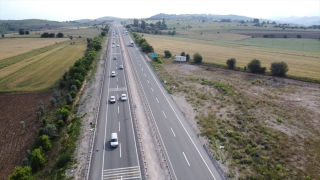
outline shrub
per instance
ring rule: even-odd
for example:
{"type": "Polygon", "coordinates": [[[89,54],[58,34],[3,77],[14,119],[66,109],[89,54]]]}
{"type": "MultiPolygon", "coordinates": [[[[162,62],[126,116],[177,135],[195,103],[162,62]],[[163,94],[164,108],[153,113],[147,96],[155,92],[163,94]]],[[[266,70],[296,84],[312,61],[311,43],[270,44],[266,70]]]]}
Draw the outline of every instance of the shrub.
{"type": "Polygon", "coordinates": [[[16,166],[12,174],[10,175],[8,179],[11,180],[32,180],[31,168],[30,166],[26,166],[22,167],[20,166],[16,166]]]}
{"type": "Polygon", "coordinates": [[[67,104],[72,104],[73,103],[73,99],[71,95],[70,94],[71,93],[66,94],[66,98],[65,96],[67,104]]]}
{"type": "Polygon", "coordinates": [[[182,51],[181,56],[185,56],[185,52],[183,52],[182,51]]]}
{"type": "Polygon", "coordinates": [[[62,120],[58,120],[57,123],[58,128],[60,128],[64,126],[64,121],[62,120]]]}
{"type": "Polygon", "coordinates": [[[57,111],[57,115],[61,115],[63,120],[65,121],[69,115],[70,113],[70,111],[64,107],[63,108],[59,108],[57,111]]]}
{"type": "Polygon", "coordinates": [[[101,36],[105,36],[106,34],[105,30],[104,32],[103,30],[101,33],[101,36]]]}
{"type": "Polygon", "coordinates": [[[247,66],[250,71],[250,72],[255,73],[264,73],[266,71],[266,67],[261,67],[261,65],[260,60],[256,59],[253,59],[247,66]]]}
{"type": "Polygon", "coordinates": [[[302,36],[301,35],[297,35],[297,38],[302,38],[302,36]]]}
{"type": "Polygon", "coordinates": [[[77,79],[75,82],[76,87],[79,89],[80,89],[81,85],[82,84],[80,80],[77,79]]]}
{"type": "Polygon", "coordinates": [[[230,58],[232,59],[228,59],[226,62],[226,63],[230,69],[234,69],[236,63],[236,59],[234,58],[230,58]]]}
{"type": "Polygon", "coordinates": [[[45,124],[47,125],[43,128],[42,129],[41,133],[38,135],[47,135],[50,139],[54,139],[52,138],[56,137],[56,132],[57,130],[55,125],[53,124],[45,124]]]}
{"type": "Polygon", "coordinates": [[[72,90],[70,91],[75,91],[76,92],[77,90],[77,86],[76,85],[72,85],[70,89],[72,90]]]}
{"type": "Polygon", "coordinates": [[[166,58],[167,56],[167,58],[171,57],[171,52],[169,50],[165,50],[164,53],[166,58]]]}
{"type": "Polygon", "coordinates": [[[190,55],[188,54],[186,54],[186,61],[189,61],[190,59],[190,55]]]}
{"type": "Polygon", "coordinates": [[[154,57],[153,60],[154,61],[160,64],[162,64],[162,61],[160,57],[154,57]]]}
{"type": "Polygon", "coordinates": [[[51,144],[51,140],[50,140],[48,135],[41,135],[43,136],[39,137],[40,141],[40,144],[44,151],[46,151],[50,150],[52,146],[51,144]]]}
{"type": "Polygon", "coordinates": [[[76,92],[75,91],[71,91],[70,94],[72,98],[75,98],[76,96],[76,92]]]}
{"type": "Polygon", "coordinates": [[[285,76],[287,71],[289,70],[288,67],[288,65],[284,62],[275,62],[271,63],[271,65],[270,70],[272,75],[277,76],[285,76]]]}
{"type": "Polygon", "coordinates": [[[277,120],[279,123],[282,123],[282,118],[278,117],[277,120]]]}
{"type": "Polygon", "coordinates": [[[44,165],[46,161],[44,156],[42,152],[41,153],[41,149],[37,148],[38,149],[33,150],[31,156],[31,165],[32,169],[36,171],[37,170],[41,169],[44,165]]]}
{"type": "Polygon", "coordinates": [[[201,63],[202,61],[202,56],[197,52],[193,55],[193,59],[195,63],[201,63]]]}

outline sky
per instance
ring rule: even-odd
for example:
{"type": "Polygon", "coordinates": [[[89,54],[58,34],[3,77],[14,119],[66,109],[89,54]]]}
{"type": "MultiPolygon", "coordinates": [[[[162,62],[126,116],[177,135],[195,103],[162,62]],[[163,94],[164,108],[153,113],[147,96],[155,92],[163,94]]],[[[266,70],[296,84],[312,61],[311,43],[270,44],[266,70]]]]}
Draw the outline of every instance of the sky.
{"type": "Polygon", "coordinates": [[[171,14],[214,14],[225,15],[230,14],[241,15],[256,18],[267,19],[271,17],[309,16],[320,16],[320,0],[247,0],[245,1],[233,0],[164,0],[160,1],[148,0],[137,1],[133,0],[129,1],[121,0],[57,0],[53,1],[47,0],[0,0],[0,20],[41,19],[60,21],[66,21],[84,19],[94,19],[106,16],[110,16],[122,18],[146,18],[160,13],[171,14]]]}

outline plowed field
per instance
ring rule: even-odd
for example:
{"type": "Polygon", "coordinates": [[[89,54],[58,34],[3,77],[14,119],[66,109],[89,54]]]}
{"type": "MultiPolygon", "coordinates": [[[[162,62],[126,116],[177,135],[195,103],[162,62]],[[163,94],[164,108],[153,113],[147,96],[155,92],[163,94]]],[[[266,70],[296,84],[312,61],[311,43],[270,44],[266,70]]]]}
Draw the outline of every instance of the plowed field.
{"type": "Polygon", "coordinates": [[[39,128],[40,124],[36,119],[36,112],[38,109],[40,99],[45,103],[45,110],[49,105],[49,97],[53,94],[52,90],[47,92],[32,93],[10,94],[0,94],[0,110],[1,114],[0,119],[0,163],[0,179],[7,179],[8,175],[13,172],[14,167],[21,164],[23,158],[25,158],[26,152],[31,146],[33,141],[36,137],[35,130],[39,128]],[[20,128],[20,124],[21,120],[25,122],[25,131],[24,134],[20,128]]]}

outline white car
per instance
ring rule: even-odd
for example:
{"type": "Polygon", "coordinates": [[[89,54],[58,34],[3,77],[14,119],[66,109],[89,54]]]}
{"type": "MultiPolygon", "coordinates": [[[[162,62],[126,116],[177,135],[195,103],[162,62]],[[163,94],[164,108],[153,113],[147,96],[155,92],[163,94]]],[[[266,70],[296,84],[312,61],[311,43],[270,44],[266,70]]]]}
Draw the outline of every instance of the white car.
{"type": "Polygon", "coordinates": [[[124,101],[128,100],[127,99],[127,98],[126,94],[122,94],[121,96],[121,100],[124,101]]]}
{"type": "Polygon", "coordinates": [[[124,68],[123,65],[120,65],[119,69],[123,69],[124,68]]]}
{"type": "Polygon", "coordinates": [[[115,96],[111,96],[110,99],[110,103],[113,103],[111,104],[115,103],[115,96]]]}
{"type": "Polygon", "coordinates": [[[114,146],[114,148],[118,147],[118,138],[117,133],[113,133],[111,134],[110,147],[113,148],[114,146]]]}
{"type": "Polygon", "coordinates": [[[119,47],[119,44],[117,44],[117,47],[119,47]]]}
{"type": "Polygon", "coordinates": [[[111,77],[115,77],[116,75],[115,71],[112,71],[111,73],[111,77]]]}

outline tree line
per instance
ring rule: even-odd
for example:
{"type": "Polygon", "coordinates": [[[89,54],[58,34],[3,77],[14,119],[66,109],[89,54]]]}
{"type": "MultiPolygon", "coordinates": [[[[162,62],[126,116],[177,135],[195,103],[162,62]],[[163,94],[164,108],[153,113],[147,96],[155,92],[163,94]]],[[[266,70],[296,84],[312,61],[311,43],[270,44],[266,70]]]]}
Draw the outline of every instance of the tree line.
{"type": "MultiPolygon", "coordinates": [[[[55,178],[60,179],[64,177],[64,172],[67,168],[68,163],[72,160],[72,156],[76,148],[75,142],[78,137],[80,129],[81,121],[80,117],[69,117],[71,113],[71,106],[74,102],[74,99],[84,80],[84,78],[92,67],[92,63],[98,54],[102,47],[102,38],[98,37],[93,38],[95,39],[87,38],[87,49],[84,56],[75,62],[68,72],[66,71],[59,82],[59,90],[55,91],[49,101],[51,105],[46,112],[44,101],[39,101],[39,107],[36,113],[36,119],[41,125],[40,129],[36,130],[38,136],[33,145],[31,150],[27,150],[26,156],[22,161],[21,165],[16,167],[13,172],[9,177],[9,180],[30,180],[34,179],[32,175],[40,171],[46,165],[48,161],[46,153],[50,153],[53,147],[53,141],[58,141],[59,136],[64,137],[67,135],[68,139],[61,144],[63,148],[59,151],[59,155],[55,159],[51,172],[54,169],[59,170],[61,175],[55,178]],[[52,113],[56,108],[55,119],[50,119],[51,115],[41,119],[47,113],[52,113]],[[66,132],[66,125],[68,125],[68,129],[66,132]],[[63,131],[66,135],[61,134],[63,131]]],[[[22,130],[26,126],[22,120],[20,123],[22,130]]]]}

